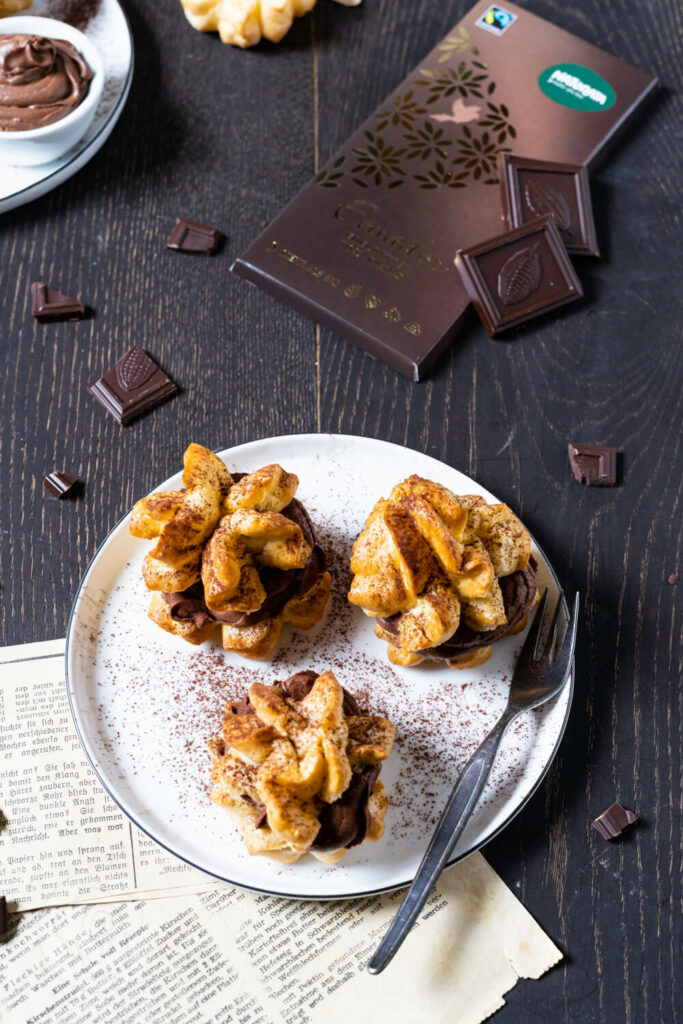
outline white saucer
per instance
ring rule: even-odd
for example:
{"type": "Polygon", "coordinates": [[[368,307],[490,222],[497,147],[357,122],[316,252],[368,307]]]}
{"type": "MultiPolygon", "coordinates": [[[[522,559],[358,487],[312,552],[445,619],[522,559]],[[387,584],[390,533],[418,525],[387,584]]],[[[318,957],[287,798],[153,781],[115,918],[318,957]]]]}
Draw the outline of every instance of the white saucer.
{"type": "MultiPolygon", "coordinates": [[[[384,643],[375,638],[372,621],[346,600],[351,547],[375,501],[412,472],[436,480],[460,494],[476,493],[497,500],[474,481],[435,459],[399,446],[367,438],[324,434],[283,436],[249,443],[220,453],[230,471],[249,471],[273,462],[300,476],[298,496],[307,508],[333,573],[333,593],[322,621],[311,631],[284,630],[272,659],[260,662],[244,660],[209,641],[198,649],[162,631],[145,616],[149,598],[139,570],[151,543],[130,536],[127,515],[110,533],[91,562],[76,597],[67,633],[67,686],[72,713],[83,747],[102,783],[121,808],[141,829],[179,858],[226,882],[274,895],[316,899],[358,896],[394,889],[411,881],[456,776],[505,707],[511,674],[525,634],[496,642],[490,662],[477,669],[454,670],[436,664],[407,669],[390,665],[384,643]],[[330,669],[367,710],[388,716],[397,726],[396,744],[380,775],[391,801],[383,839],[351,849],[342,861],[329,867],[307,856],[291,866],[248,855],[229,815],[209,800],[209,758],[205,742],[219,730],[227,699],[236,700],[257,679],[270,683],[303,669],[330,669]]],[[[558,749],[571,706],[572,680],[556,699],[539,709],[523,714],[507,732],[482,799],[451,859],[459,860],[487,842],[511,821],[538,787],[558,749]]],[[[551,606],[558,592],[557,579],[535,543],[539,586],[548,587],[551,606]]],[[[154,489],[178,488],[180,474],[154,489]]]]}
{"type": "MultiPolygon", "coordinates": [[[[128,21],[118,0],[100,0],[99,9],[86,26],[77,25],[98,49],[103,60],[106,77],[102,97],[93,121],[84,138],[61,158],[50,163],[32,167],[19,167],[0,162],[0,214],[38,198],[60,185],[84,166],[100,149],[111,133],[124,107],[132,80],[134,63],[132,37],[128,21]]],[[[76,11],[82,8],[82,0],[33,0],[33,5],[22,13],[33,16],[54,17],[71,7],[76,11]]],[[[0,17],[0,35],[4,21],[0,17]]]]}

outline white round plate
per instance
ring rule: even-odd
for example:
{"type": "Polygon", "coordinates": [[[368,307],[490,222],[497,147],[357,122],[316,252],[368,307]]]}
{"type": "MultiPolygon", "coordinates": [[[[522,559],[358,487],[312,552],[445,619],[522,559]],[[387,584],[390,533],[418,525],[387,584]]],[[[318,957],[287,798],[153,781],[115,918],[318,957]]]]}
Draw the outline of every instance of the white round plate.
{"type": "MultiPolygon", "coordinates": [[[[102,97],[91,126],[81,141],[58,160],[34,167],[19,167],[0,162],[0,213],[8,211],[38,198],[65,182],[86,164],[99,150],[108,138],[120,116],[128,96],[133,74],[133,44],[129,23],[118,0],[75,0],[33,0],[31,7],[20,13],[24,15],[50,17],[75,23],[99,50],[105,68],[105,82],[102,97]],[[79,19],[80,13],[90,9],[96,12],[85,25],[79,19]]],[[[4,21],[0,17],[0,35],[4,21]]]]}
{"type": "MultiPolygon", "coordinates": [[[[196,648],[162,631],[145,616],[149,597],[141,577],[141,562],[151,543],[130,537],[126,515],[104,541],[87,571],[76,597],[67,633],[67,685],[72,712],[83,747],[105,789],[136,824],[171,853],[221,880],[265,893],[298,898],[342,898],[385,891],[407,884],[413,877],[429,837],[461,768],[504,708],[512,670],[525,634],[497,642],[492,658],[481,668],[461,671],[426,664],[409,670],[388,663],[385,644],[374,636],[372,621],[346,601],[351,547],[375,501],[412,472],[434,479],[458,493],[476,493],[495,501],[492,495],[460,472],[428,456],[383,441],[343,435],[289,435],[250,443],[219,453],[231,471],[248,471],[277,462],[300,477],[298,496],[308,509],[333,573],[333,593],[322,621],[312,631],[295,631],[286,625],[271,661],[247,661],[212,642],[196,648]],[[341,862],[329,867],[308,856],[289,866],[245,853],[238,831],[227,813],[209,800],[209,760],[205,742],[218,731],[227,700],[239,698],[255,680],[274,682],[302,669],[331,670],[370,712],[383,714],[397,725],[396,743],[381,775],[391,801],[383,839],[351,849],[341,862]]],[[[558,748],[570,708],[572,681],[551,704],[521,716],[507,732],[484,795],[451,859],[456,861],[486,843],[514,817],[538,786],[558,748]]],[[[553,571],[534,543],[540,586],[548,586],[551,602],[559,591],[553,571]]],[[[180,487],[180,473],[156,487],[155,491],[180,487]]]]}

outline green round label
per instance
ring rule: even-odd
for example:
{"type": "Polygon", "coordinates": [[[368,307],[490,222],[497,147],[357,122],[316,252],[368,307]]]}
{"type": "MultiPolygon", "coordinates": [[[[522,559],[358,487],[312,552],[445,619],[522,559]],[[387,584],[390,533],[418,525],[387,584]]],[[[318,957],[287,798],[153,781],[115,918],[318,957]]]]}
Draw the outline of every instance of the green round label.
{"type": "Polygon", "coordinates": [[[616,100],[616,92],[600,75],[588,68],[574,64],[560,64],[545,69],[538,78],[538,84],[542,92],[553,101],[568,108],[591,112],[605,110],[613,106],[616,100]]]}

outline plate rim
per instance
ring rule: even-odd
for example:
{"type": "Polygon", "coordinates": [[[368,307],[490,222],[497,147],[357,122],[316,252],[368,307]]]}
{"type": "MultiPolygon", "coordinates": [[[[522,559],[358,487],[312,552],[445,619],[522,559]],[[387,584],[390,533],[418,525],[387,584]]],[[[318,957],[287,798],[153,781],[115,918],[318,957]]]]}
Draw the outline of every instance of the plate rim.
{"type": "Polygon", "coordinates": [[[7,196],[0,198],[0,216],[40,198],[67,181],[82,169],[99,151],[108,139],[120,117],[129,95],[132,83],[135,66],[135,52],[133,34],[129,18],[120,0],[114,0],[123,16],[130,45],[131,56],[125,82],[119,98],[95,136],[66,162],[39,180],[7,196]],[[56,181],[52,182],[52,178],[65,174],[56,181]]]}
{"type": "MultiPolygon", "coordinates": [[[[410,885],[413,879],[398,883],[361,891],[326,895],[312,894],[293,894],[235,881],[198,865],[161,841],[123,807],[102,777],[91,756],[80,729],[73,701],[70,682],[69,665],[74,619],[80,597],[94,564],[111,537],[130,515],[132,509],[128,509],[109,530],[88,562],[77,589],[68,618],[65,643],[65,684],[71,717],[82,749],[99,783],[123,814],[150,839],[174,857],[208,877],[239,889],[277,898],[308,901],[328,901],[365,898],[397,891],[410,885]]],[[[567,708],[553,748],[540,774],[525,797],[493,832],[467,850],[451,856],[445,866],[444,870],[478,852],[500,835],[524,809],[539,789],[556,757],[565,734],[573,704],[576,660],[572,659],[568,678],[561,692],[568,691],[567,708]]],[[[254,439],[229,448],[211,449],[216,455],[260,443],[266,444],[292,438],[313,440],[322,437],[344,441],[363,441],[424,455],[472,480],[470,476],[427,453],[393,442],[361,435],[320,432],[293,433],[254,439]]],[[[532,533],[528,531],[532,541],[541,555],[552,579],[562,595],[563,609],[569,620],[569,610],[564,592],[552,564],[532,533]]],[[[163,480],[153,491],[165,485],[163,480]]],[[[177,476],[177,472],[167,479],[177,476]]]]}

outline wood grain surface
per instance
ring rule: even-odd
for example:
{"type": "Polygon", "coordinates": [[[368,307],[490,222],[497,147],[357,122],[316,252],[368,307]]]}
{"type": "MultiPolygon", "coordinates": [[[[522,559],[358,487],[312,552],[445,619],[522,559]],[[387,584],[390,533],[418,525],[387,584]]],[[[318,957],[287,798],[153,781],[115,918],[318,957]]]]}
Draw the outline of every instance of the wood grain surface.
{"type": "Polygon", "coordinates": [[[665,86],[659,99],[591,181],[602,262],[579,269],[590,301],[501,341],[489,340],[474,317],[425,383],[416,385],[229,274],[229,263],[465,11],[467,2],[370,0],[351,10],[325,0],[278,45],[242,53],[190,29],[177,2],[125,0],[135,39],[136,73],[127,109],[107,145],[76,177],[44,198],[0,217],[1,637],[3,644],[62,637],[78,581],[99,543],[134,500],[177,469],[190,439],[217,449],[263,436],[304,431],[338,431],[384,438],[424,451],[472,475],[517,510],[547,553],[566,589],[583,594],[574,708],[564,742],[544,785],[511,826],[486,849],[486,857],[566,954],[564,962],[539,981],[518,984],[497,1022],[670,1024],[681,1018],[681,609],[683,587],[666,581],[681,566],[682,416],[681,332],[680,109],[674,91],[681,59],[680,7],[666,0],[575,0],[532,0],[531,10],[657,74],[665,86]],[[87,387],[134,342],[150,352],[182,388],[182,394],[124,430],[88,395],[87,387]],[[569,440],[614,444],[622,453],[618,488],[583,488],[571,478],[565,448],[569,440]],[[29,285],[38,278],[83,299],[96,313],[83,323],[39,326],[29,314],[29,285]],[[229,238],[221,254],[209,260],[167,252],[164,243],[177,212],[222,227],[229,238]],[[613,844],[599,839],[589,823],[616,798],[639,813],[642,823],[613,844]],[[79,475],[86,483],[79,498],[57,502],[43,495],[42,477],[55,468],[79,475]]]}

